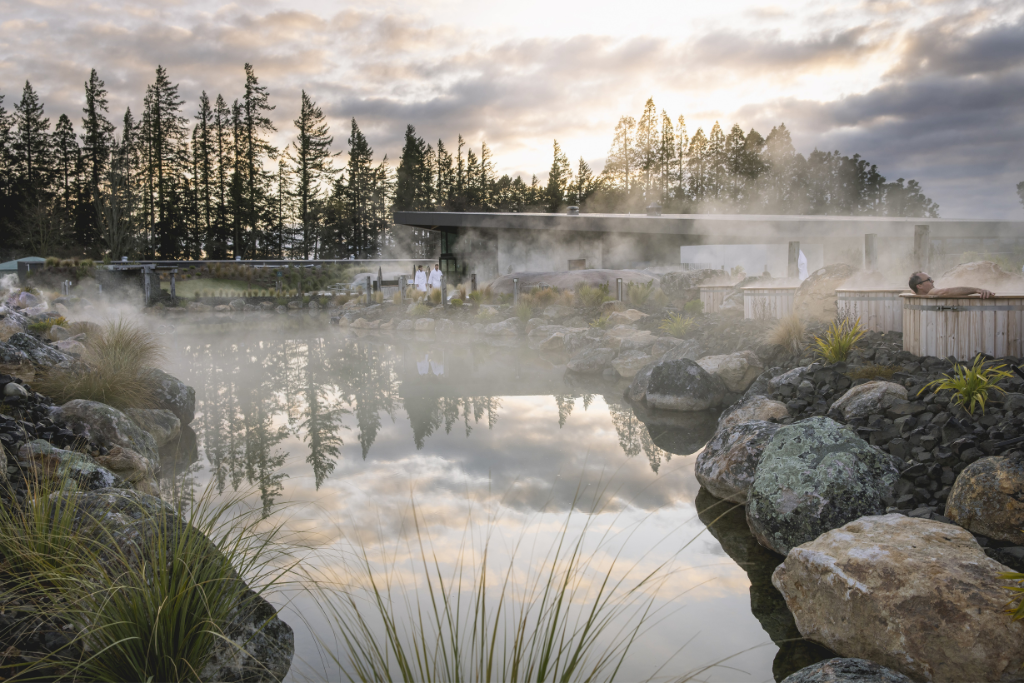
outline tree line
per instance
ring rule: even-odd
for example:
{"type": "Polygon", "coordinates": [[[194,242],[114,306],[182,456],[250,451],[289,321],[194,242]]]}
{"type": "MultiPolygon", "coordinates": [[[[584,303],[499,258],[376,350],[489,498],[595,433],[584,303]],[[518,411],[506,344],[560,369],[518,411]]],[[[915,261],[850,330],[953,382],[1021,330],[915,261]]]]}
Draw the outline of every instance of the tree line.
{"type": "Polygon", "coordinates": [[[683,115],[674,120],[648,100],[640,119],[624,116],[618,122],[604,169],[597,174],[582,157],[574,167],[556,139],[547,183],[496,174],[493,156],[485,141],[476,152],[460,135],[450,149],[439,139],[434,147],[408,125],[398,167],[392,168],[386,155],[378,161],[354,118],[351,122],[344,164],[322,110],[304,90],[291,142],[282,150],[270,143],[276,128],[269,91],[247,63],[238,98],[202,93],[191,117],[165,68],[158,66],[137,118],[130,108],[114,123],[111,118],[106,87],[94,68],[84,86],[84,104],[79,127],[63,113],[52,128],[35,88],[27,80],[20,99],[8,113],[0,93],[0,219],[7,254],[130,256],[169,259],[208,258],[360,258],[380,256],[394,248],[393,210],[559,212],[574,204],[585,212],[642,212],[655,203],[666,213],[718,212],[853,215],[938,216],[938,208],[914,180],[889,182],[861,156],[815,150],[806,157],[796,152],[784,123],[766,135],[734,125],[726,135],[717,122],[707,135],[701,128],[689,137],[683,115]]]}

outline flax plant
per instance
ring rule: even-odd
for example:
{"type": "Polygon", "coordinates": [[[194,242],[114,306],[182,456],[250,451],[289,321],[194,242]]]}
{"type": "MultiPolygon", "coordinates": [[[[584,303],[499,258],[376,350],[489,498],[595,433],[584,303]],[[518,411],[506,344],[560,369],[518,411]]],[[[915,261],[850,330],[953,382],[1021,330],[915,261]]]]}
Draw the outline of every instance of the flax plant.
{"type": "Polygon", "coordinates": [[[827,329],[822,337],[815,337],[816,354],[827,363],[837,363],[846,361],[850,352],[855,344],[864,336],[865,332],[859,319],[840,318],[833,321],[827,329]]]}
{"type": "Polygon", "coordinates": [[[956,363],[953,375],[944,374],[942,378],[930,382],[923,387],[918,395],[933,387],[938,391],[952,391],[951,402],[973,415],[978,406],[983,414],[991,391],[1006,393],[1004,389],[996,385],[1000,380],[1012,377],[1011,373],[1005,370],[1005,364],[984,368],[982,356],[977,355],[971,368],[956,363]]]}

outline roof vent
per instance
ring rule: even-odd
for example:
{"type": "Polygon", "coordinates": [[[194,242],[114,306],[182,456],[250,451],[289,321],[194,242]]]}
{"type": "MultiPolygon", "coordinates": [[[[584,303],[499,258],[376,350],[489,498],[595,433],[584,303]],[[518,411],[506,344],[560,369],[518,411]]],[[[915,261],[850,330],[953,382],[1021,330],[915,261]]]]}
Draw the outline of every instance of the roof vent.
{"type": "Polygon", "coordinates": [[[662,216],[662,209],[661,205],[656,202],[647,206],[646,213],[647,216],[662,216]]]}
{"type": "Polygon", "coordinates": [[[577,206],[569,206],[567,211],[567,215],[572,216],[578,216],[579,214],[579,207],[577,206]]]}

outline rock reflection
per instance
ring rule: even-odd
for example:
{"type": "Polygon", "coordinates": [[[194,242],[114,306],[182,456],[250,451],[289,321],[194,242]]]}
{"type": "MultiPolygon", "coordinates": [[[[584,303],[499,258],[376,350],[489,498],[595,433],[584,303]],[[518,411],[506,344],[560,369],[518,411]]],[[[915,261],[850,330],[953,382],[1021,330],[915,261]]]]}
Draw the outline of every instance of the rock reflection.
{"type": "Polygon", "coordinates": [[[777,682],[805,666],[837,656],[826,648],[802,638],[781,594],[771,583],[771,575],[783,558],[757,543],[747,526],[743,506],[716,498],[702,487],[695,500],[698,516],[725,551],[747,574],[750,581],[751,611],[772,640],[780,647],[773,664],[773,674],[777,682]]]}

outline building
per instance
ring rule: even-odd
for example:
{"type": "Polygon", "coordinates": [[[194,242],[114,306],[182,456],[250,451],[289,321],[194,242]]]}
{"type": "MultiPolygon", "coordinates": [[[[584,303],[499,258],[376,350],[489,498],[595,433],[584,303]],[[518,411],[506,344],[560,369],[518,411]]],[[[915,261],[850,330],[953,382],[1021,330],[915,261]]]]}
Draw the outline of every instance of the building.
{"type": "MultiPolygon", "coordinates": [[[[864,264],[866,235],[876,235],[877,269],[906,270],[916,264],[915,249],[922,250],[926,261],[937,269],[968,251],[990,256],[1024,253],[1024,222],[1016,221],[867,217],[691,214],[685,215],[555,214],[426,212],[395,212],[395,224],[435,232],[440,236],[440,263],[450,280],[457,282],[474,272],[481,283],[510,272],[561,271],[579,267],[617,269],[681,264],[687,252],[681,248],[739,244],[751,248],[748,262],[761,263],[760,255],[770,256],[765,262],[769,269],[780,268],[777,247],[798,241],[808,257],[810,269],[842,261],[859,267],[864,264]],[[930,226],[923,233],[916,226],[930,226]]],[[[731,267],[738,264],[714,261],[710,265],[731,267]]]]}

